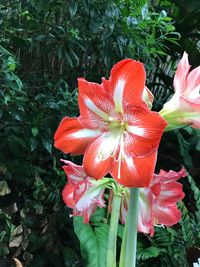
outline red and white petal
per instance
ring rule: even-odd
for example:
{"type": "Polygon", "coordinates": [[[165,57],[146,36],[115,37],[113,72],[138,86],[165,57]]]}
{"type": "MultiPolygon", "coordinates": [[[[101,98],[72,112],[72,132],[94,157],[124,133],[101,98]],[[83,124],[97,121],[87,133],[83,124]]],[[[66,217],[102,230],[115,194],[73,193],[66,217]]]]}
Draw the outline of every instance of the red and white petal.
{"type": "Polygon", "coordinates": [[[70,208],[74,208],[75,203],[74,198],[74,189],[75,189],[74,185],[69,182],[65,185],[65,186],[62,192],[62,196],[63,200],[68,207],[70,208]]]}
{"type": "Polygon", "coordinates": [[[85,179],[86,177],[85,170],[84,172],[83,166],[77,165],[72,162],[68,160],[64,160],[62,159],[60,160],[66,164],[67,165],[62,166],[66,175],[68,179],[71,183],[76,184],[81,181],[85,179]]]}
{"type": "Polygon", "coordinates": [[[161,190],[161,183],[157,182],[159,183],[154,183],[151,187],[152,181],[153,181],[155,176],[154,176],[150,184],[149,189],[150,187],[152,194],[153,192],[154,197],[159,197],[161,190]]]}
{"type": "Polygon", "coordinates": [[[82,124],[84,127],[92,129],[107,129],[108,127],[109,115],[113,109],[114,105],[112,99],[108,93],[106,92],[102,86],[96,83],[86,81],[84,78],[79,78],[78,81],[79,94],[78,98],[80,111],[81,117],[80,115],[80,120],[82,124]]]}
{"type": "Polygon", "coordinates": [[[77,203],[84,193],[90,188],[92,184],[91,180],[92,180],[91,178],[87,177],[87,178],[79,182],[75,185],[74,193],[73,198],[74,196],[75,203],[77,203]]]}
{"type": "Polygon", "coordinates": [[[175,91],[179,94],[184,93],[185,90],[187,85],[187,76],[190,69],[190,67],[188,59],[188,55],[185,51],[183,55],[183,56],[180,61],[177,68],[174,78],[174,85],[175,91]]]}
{"type": "MultiPolygon", "coordinates": [[[[179,109],[184,112],[189,112],[187,113],[192,112],[190,113],[195,112],[193,113],[197,112],[200,112],[200,97],[195,99],[191,99],[187,98],[181,96],[179,99],[179,109]]],[[[184,119],[187,119],[187,116],[185,116],[186,118],[184,119]]],[[[184,114],[183,112],[183,116],[184,118],[184,114]]]]}
{"type": "Polygon", "coordinates": [[[200,115],[199,118],[195,117],[195,118],[190,119],[190,121],[189,125],[194,128],[199,129],[200,129],[200,115]]]}
{"type": "MultiPolygon", "coordinates": [[[[196,90],[196,88],[200,89],[198,88],[200,85],[200,66],[194,69],[188,74],[187,79],[187,85],[186,89],[187,92],[191,92],[192,94],[192,91],[196,90]]],[[[197,95],[198,97],[199,95],[199,90],[197,95]]]]}
{"type": "Polygon", "coordinates": [[[89,223],[90,217],[96,210],[97,207],[104,207],[105,205],[104,196],[104,192],[105,188],[104,184],[100,185],[97,181],[91,183],[90,187],[86,190],[85,191],[80,198],[76,203],[74,207],[74,210],[73,215],[78,216],[83,216],[84,220],[84,223],[89,223]]]}
{"type": "Polygon", "coordinates": [[[148,190],[150,189],[143,188],[145,189],[140,189],[139,203],[138,220],[138,231],[146,234],[150,234],[152,237],[154,233],[154,226],[152,214],[152,196],[150,191],[148,190]]]}
{"type": "Polygon", "coordinates": [[[173,130],[175,128],[182,127],[185,125],[189,125],[194,128],[200,128],[200,98],[192,100],[193,99],[185,99],[187,98],[181,96],[177,99],[178,95],[175,94],[170,101],[165,104],[163,109],[160,113],[168,122],[169,124],[167,128],[171,129],[170,128],[170,126],[173,130]]]}
{"type": "Polygon", "coordinates": [[[161,206],[153,204],[153,215],[157,224],[162,224],[167,226],[171,226],[179,222],[181,218],[181,214],[180,210],[175,206],[177,205],[165,206],[161,206]]]}
{"type": "Polygon", "coordinates": [[[123,154],[123,159],[114,162],[113,165],[112,169],[111,174],[116,181],[123,185],[127,187],[147,187],[151,181],[152,180],[156,162],[157,156],[157,151],[155,151],[149,155],[145,156],[147,157],[134,158],[129,155],[125,154],[123,154]]]}
{"type": "Polygon", "coordinates": [[[128,125],[126,126],[127,134],[125,134],[125,147],[126,153],[136,157],[151,153],[158,148],[160,141],[162,135],[165,127],[166,127],[167,123],[157,112],[153,112],[144,110],[137,109],[133,110],[132,115],[128,115],[129,119],[128,121],[128,125]]]}
{"type": "Polygon", "coordinates": [[[187,99],[180,97],[180,110],[181,108],[180,116],[178,116],[177,121],[177,123],[185,125],[190,125],[191,127],[199,129],[200,127],[200,98],[198,99],[193,100],[187,99]]]}
{"type": "Polygon", "coordinates": [[[142,99],[142,95],[145,84],[146,75],[143,64],[137,61],[130,59],[125,59],[116,64],[112,69],[110,79],[109,78],[111,94],[113,98],[115,106],[115,111],[121,113],[122,113],[125,106],[129,105],[133,105],[146,106],[146,103],[142,99]]]}
{"type": "MultiPolygon", "coordinates": [[[[156,201],[160,203],[158,204],[161,206],[167,206],[176,204],[179,200],[183,199],[185,194],[183,193],[182,188],[182,184],[181,184],[177,182],[168,182],[161,184],[160,191],[160,193],[157,197],[156,201]]],[[[156,184],[151,187],[151,190],[154,195],[154,188],[156,185],[156,184]]]]}
{"type": "Polygon", "coordinates": [[[154,177],[152,181],[151,185],[155,184],[159,182],[163,184],[164,183],[173,182],[171,181],[176,181],[181,178],[186,176],[187,175],[185,170],[183,167],[181,170],[177,172],[172,170],[171,170],[167,172],[161,169],[159,173],[160,174],[154,174],[154,177]]]}
{"type": "Polygon", "coordinates": [[[199,104],[200,106],[200,83],[196,88],[192,89],[194,90],[190,92],[187,96],[187,97],[189,98],[186,98],[197,105],[199,104]]]}
{"type": "Polygon", "coordinates": [[[110,132],[103,134],[90,144],[90,145],[86,151],[84,156],[83,163],[84,168],[87,175],[96,179],[100,179],[108,173],[109,173],[112,167],[112,164],[114,160],[115,151],[117,152],[118,150],[120,135],[110,132]]]}
{"type": "Polygon", "coordinates": [[[147,87],[146,85],[143,91],[142,96],[143,101],[145,101],[150,110],[152,107],[152,105],[154,100],[154,96],[151,91],[147,88],[147,87]]]}
{"type": "Polygon", "coordinates": [[[54,146],[65,153],[79,154],[83,154],[88,146],[89,142],[95,138],[100,135],[101,132],[98,130],[93,130],[85,128],[84,129],[77,118],[70,118],[67,117],[63,118],[54,136],[54,146]]]}

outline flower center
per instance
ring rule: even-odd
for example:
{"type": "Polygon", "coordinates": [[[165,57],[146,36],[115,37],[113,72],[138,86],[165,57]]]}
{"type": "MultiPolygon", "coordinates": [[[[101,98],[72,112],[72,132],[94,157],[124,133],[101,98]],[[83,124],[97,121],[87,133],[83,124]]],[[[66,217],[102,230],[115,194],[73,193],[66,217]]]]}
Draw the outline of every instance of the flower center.
{"type": "Polygon", "coordinates": [[[127,122],[123,120],[122,114],[118,113],[114,114],[114,115],[109,117],[109,130],[112,131],[118,131],[122,133],[122,132],[126,131],[127,126],[127,122]]]}

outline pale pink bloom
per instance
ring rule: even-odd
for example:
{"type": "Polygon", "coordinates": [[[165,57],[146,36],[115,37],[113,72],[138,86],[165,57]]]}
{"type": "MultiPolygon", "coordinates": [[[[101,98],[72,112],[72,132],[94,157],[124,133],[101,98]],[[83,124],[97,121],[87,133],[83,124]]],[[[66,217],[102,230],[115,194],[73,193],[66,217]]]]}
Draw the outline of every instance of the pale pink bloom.
{"type": "Polygon", "coordinates": [[[96,210],[98,206],[103,208],[105,205],[104,196],[104,192],[107,182],[108,184],[108,179],[104,179],[97,181],[91,177],[87,177],[82,166],[79,166],[71,162],[66,160],[62,160],[66,165],[62,166],[68,179],[68,183],[65,186],[63,190],[62,195],[64,201],[67,206],[73,209],[73,216],[83,216],[85,223],[89,223],[90,217],[96,210]]]}
{"type": "MultiPolygon", "coordinates": [[[[140,189],[139,209],[138,220],[138,231],[154,236],[154,226],[159,225],[171,226],[177,223],[181,218],[181,213],[176,204],[180,200],[185,196],[182,190],[182,185],[176,181],[182,177],[186,176],[186,172],[183,168],[181,171],[177,172],[171,170],[168,172],[161,170],[158,175],[154,174],[154,176],[149,186],[145,188],[140,189]]],[[[122,201],[123,205],[121,207],[121,220],[124,224],[127,211],[127,204],[128,202],[127,197],[129,196],[128,192],[125,199],[124,197],[122,201]]]]}
{"type": "Polygon", "coordinates": [[[188,59],[188,53],[184,52],[183,56],[178,65],[174,78],[174,85],[175,93],[171,99],[166,103],[160,113],[167,121],[169,125],[167,126],[166,130],[169,130],[187,125],[191,125],[194,128],[200,128],[200,66],[190,71],[190,67],[188,59]]]}

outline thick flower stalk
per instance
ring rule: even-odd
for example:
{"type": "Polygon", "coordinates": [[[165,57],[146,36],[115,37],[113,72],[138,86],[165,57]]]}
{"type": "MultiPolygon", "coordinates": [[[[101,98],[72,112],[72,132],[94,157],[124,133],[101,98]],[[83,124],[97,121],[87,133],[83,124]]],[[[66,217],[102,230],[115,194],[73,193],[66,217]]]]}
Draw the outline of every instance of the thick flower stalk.
{"type": "Polygon", "coordinates": [[[119,183],[128,187],[144,187],[148,186],[153,176],[157,155],[157,151],[163,131],[167,124],[165,120],[156,112],[150,111],[149,107],[152,101],[152,96],[145,86],[145,71],[142,63],[129,59],[121,61],[112,68],[109,80],[103,79],[100,85],[95,83],[89,82],[82,78],[78,79],[78,85],[79,93],[78,97],[80,112],[80,116],[76,118],[65,117],[61,122],[55,134],[55,146],[65,153],[80,154],[84,154],[83,163],[86,174],[96,179],[100,179],[108,173],[119,183]]]}
{"type": "MultiPolygon", "coordinates": [[[[179,179],[186,176],[186,173],[184,169],[182,169],[178,172],[172,171],[167,172],[163,170],[160,171],[159,174],[155,174],[149,186],[145,188],[141,188],[139,192],[139,202],[138,225],[138,231],[147,234],[154,235],[154,227],[160,225],[171,226],[179,222],[181,218],[181,213],[177,206],[177,202],[181,200],[184,196],[182,189],[182,184],[176,181],[179,179]]],[[[122,200],[121,209],[121,220],[123,224],[126,220],[126,216],[128,208],[127,206],[129,195],[128,189],[122,200]]]]}
{"type": "Polygon", "coordinates": [[[188,53],[184,52],[183,56],[178,65],[174,78],[174,87],[175,93],[171,99],[166,103],[160,113],[168,122],[168,126],[166,127],[166,131],[171,130],[189,125],[194,128],[200,128],[200,66],[190,71],[190,67],[188,59],[188,53]]]}

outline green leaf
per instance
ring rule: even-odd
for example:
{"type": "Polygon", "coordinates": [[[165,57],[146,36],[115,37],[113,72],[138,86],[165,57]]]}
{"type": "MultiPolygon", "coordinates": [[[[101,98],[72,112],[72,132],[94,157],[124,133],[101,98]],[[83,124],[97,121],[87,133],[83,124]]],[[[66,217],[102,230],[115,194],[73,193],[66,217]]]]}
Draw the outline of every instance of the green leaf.
{"type": "Polygon", "coordinates": [[[74,17],[77,11],[78,7],[78,2],[74,1],[70,1],[69,6],[69,10],[71,17],[74,17]]]}
{"type": "Polygon", "coordinates": [[[37,127],[33,127],[31,130],[34,137],[36,137],[38,135],[39,131],[37,127]]]}
{"type": "Polygon", "coordinates": [[[178,207],[181,211],[182,215],[182,217],[179,223],[181,225],[182,229],[183,237],[186,242],[188,247],[192,247],[193,246],[195,242],[195,238],[192,224],[191,219],[189,215],[189,212],[187,208],[183,202],[184,201],[179,201],[178,203],[178,207]]]}
{"type": "Polygon", "coordinates": [[[10,137],[10,140],[12,140],[20,145],[21,147],[26,148],[26,143],[24,139],[24,138],[13,135],[10,137]]]}
{"type": "Polygon", "coordinates": [[[97,209],[93,215],[91,216],[90,221],[96,225],[94,226],[101,225],[103,220],[105,220],[106,216],[106,209],[104,208],[97,208],[97,209]]]}
{"type": "Polygon", "coordinates": [[[104,267],[106,266],[107,252],[108,235],[109,231],[109,225],[107,224],[103,224],[99,227],[96,227],[95,230],[95,234],[97,239],[98,251],[99,264],[98,267],[104,267]]]}
{"type": "Polygon", "coordinates": [[[122,239],[123,239],[124,227],[124,225],[119,224],[118,227],[118,236],[122,239]]]}
{"type": "Polygon", "coordinates": [[[197,142],[196,147],[195,145],[196,150],[200,151],[200,138],[197,142]]]}
{"type": "Polygon", "coordinates": [[[81,217],[74,217],[73,219],[74,229],[77,236],[80,242],[81,252],[83,257],[85,261],[85,267],[98,267],[99,260],[98,257],[98,245],[95,234],[94,233],[91,226],[88,224],[84,224],[83,222],[83,218],[81,217]]]}
{"type": "Polygon", "coordinates": [[[14,58],[10,56],[9,55],[7,65],[9,70],[12,71],[14,71],[16,68],[16,62],[14,58]]]}
{"type": "Polygon", "coordinates": [[[8,73],[10,72],[6,73],[7,83],[8,86],[12,89],[16,91],[21,91],[22,87],[22,82],[18,77],[18,76],[13,73],[8,73]]]}
{"type": "Polygon", "coordinates": [[[68,247],[62,247],[61,250],[64,263],[64,266],[67,267],[74,267],[79,266],[79,259],[75,252],[74,251],[74,250],[68,247]]]}
{"type": "Polygon", "coordinates": [[[0,181],[0,196],[3,196],[9,194],[11,192],[8,186],[7,181],[0,181]]]}
{"type": "Polygon", "coordinates": [[[200,214],[200,191],[195,182],[193,178],[191,178],[193,177],[188,174],[190,173],[187,173],[188,180],[190,184],[191,188],[191,189],[193,192],[194,200],[195,198],[196,212],[195,212],[197,219],[197,224],[200,228],[200,220],[199,222],[200,214]]]}
{"type": "Polygon", "coordinates": [[[150,258],[154,258],[158,256],[160,253],[160,249],[156,247],[152,246],[151,247],[138,249],[137,253],[137,257],[139,261],[142,260],[146,260],[150,258]]]}
{"type": "Polygon", "coordinates": [[[42,138],[42,143],[45,149],[51,154],[52,152],[52,144],[49,140],[43,139],[42,138]]]}
{"type": "Polygon", "coordinates": [[[183,158],[183,160],[185,164],[188,168],[192,168],[192,164],[193,165],[191,157],[189,152],[190,146],[190,142],[186,140],[185,139],[181,133],[179,131],[177,135],[178,138],[180,150],[180,152],[183,158]]]}

